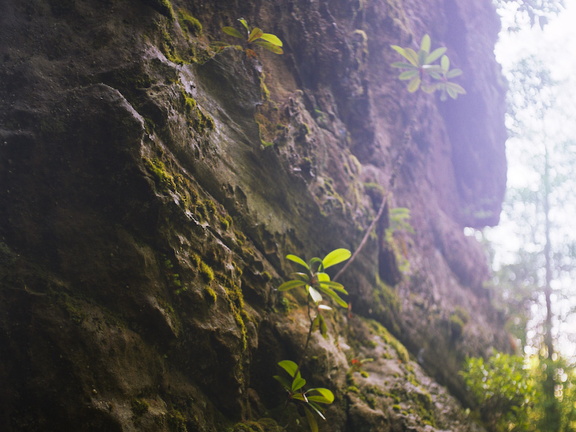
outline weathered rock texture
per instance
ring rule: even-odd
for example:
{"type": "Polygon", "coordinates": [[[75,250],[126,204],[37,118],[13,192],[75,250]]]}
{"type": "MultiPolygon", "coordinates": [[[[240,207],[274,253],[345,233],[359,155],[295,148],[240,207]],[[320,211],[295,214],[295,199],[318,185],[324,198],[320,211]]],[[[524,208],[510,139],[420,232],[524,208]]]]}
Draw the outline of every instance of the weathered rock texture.
{"type": "Polygon", "coordinates": [[[500,72],[492,53],[499,24],[489,0],[283,0],[279,1],[167,0],[7,0],[0,2],[0,400],[0,431],[177,431],[306,430],[275,380],[278,360],[300,360],[309,324],[303,295],[278,294],[275,289],[294,269],[284,255],[321,256],[338,246],[356,250],[387,193],[388,208],[408,207],[414,233],[398,231],[392,240],[384,234],[391,221],[386,212],[363,250],[341,277],[350,294],[351,311],[330,314],[328,340],[315,333],[301,370],[311,385],[329,387],[337,397],[320,429],[325,431],[476,430],[459,406],[467,397],[457,374],[465,355],[481,355],[493,347],[506,350],[506,337],[483,284],[489,275],[484,256],[476,241],[463,235],[463,228],[497,223],[505,182],[503,99],[500,72]],[[452,62],[463,69],[467,96],[442,104],[435,95],[409,94],[389,65],[398,58],[389,45],[414,46],[426,32],[436,45],[447,45],[452,62]],[[228,38],[219,29],[241,17],[283,38],[286,55],[259,52],[257,60],[233,48],[216,55],[208,43],[228,38]],[[373,358],[362,367],[371,374],[366,378],[352,368],[352,359],[373,358]]]}

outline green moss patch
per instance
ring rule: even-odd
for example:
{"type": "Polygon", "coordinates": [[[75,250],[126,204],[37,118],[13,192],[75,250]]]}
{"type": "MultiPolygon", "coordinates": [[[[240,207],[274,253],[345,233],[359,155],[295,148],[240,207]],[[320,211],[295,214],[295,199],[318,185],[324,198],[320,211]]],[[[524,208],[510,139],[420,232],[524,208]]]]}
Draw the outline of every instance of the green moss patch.
{"type": "Polygon", "coordinates": [[[193,35],[198,37],[202,33],[203,27],[199,20],[192,16],[189,12],[182,8],[180,8],[177,14],[180,25],[193,35]]]}

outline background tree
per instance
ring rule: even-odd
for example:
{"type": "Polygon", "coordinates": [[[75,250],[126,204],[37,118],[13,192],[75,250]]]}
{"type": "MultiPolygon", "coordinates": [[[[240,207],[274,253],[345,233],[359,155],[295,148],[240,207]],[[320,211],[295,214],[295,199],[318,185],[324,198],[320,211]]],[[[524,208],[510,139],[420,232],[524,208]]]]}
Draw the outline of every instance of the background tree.
{"type": "Polygon", "coordinates": [[[558,354],[556,346],[560,339],[559,329],[566,317],[558,311],[565,306],[574,267],[573,238],[567,226],[567,215],[572,214],[574,182],[568,174],[574,165],[570,150],[573,143],[567,135],[565,114],[555,105],[559,98],[559,83],[553,79],[551,72],[543,63],[534,57],[528,57],[519,62],[509,74],[510,89],[508,125],[511,136],[509,142],[509,158],[522,164],[521,174],[511,178],[503,219],[508,228],[512,227],[507,234],[518,247],[504,259],[496,284],[505,288],[501,297],[504,302],[515,301],[511,306],[519,336],[528,352],[537,353],[540,357],[535,372],[540,390],[533,416],[537,421],[539,431],[564,431],[569,423],[566,410],[563,406],[566,383],[567,364],[558,354]]]}
{"type": "Polygon", "coordinates": [[[537,25],[543,28],[549,21],[550,17],[556,16],[564,7],[564,0],[496,0],[495,2],[500,11],[512,18],[505,21],[507,31],[518,31],[524,26],[528,25],[533,26],[537,25]]]}

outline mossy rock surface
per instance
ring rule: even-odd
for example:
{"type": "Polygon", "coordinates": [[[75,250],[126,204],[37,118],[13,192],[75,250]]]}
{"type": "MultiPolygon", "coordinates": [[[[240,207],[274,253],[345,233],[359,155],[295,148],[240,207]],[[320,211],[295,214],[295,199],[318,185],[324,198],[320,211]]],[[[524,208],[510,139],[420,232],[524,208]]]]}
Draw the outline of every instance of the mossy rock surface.
{"type": "Polygon", "coordinates": [[[479,246],[462,234],[462,227],[490,224],[500,207],[504,182],[503,105],[492,51],[496,35],[495,18],[489,0],[448,8],[427,2],[293,2],[144,1],[24,0],[0,5],[0,254],[0,403],[0,431],[147,431],[305,430],[301,415],[274,380],[278,360],[299,358],[309,385],[329,387],[337,396],[319,430],[471,430],[459,403],[432,376],[464,400],[466,392],[456,373],[465,355],[477,355],[508,341],[482,285],[488,274],[479,246]],[[310,353],[301,352],[310,326],[305,293],[280,294],[275,289],[295,270],[285,255],[320,256],[340,247],[356,250],[386,193],[391,207],[409,207],[414,231],[392,253],[385,234],[390,222],[384,214],[355,261],[338,280],[348,289],[350,309],[327,312],[328,338],[312,333],[310,353]],[[392,43],[407,46],[418,34],[431,32],[454,53],[454,62],[475,74],[465,79],[470,98],[440,107],[433,98],[407,94],[389,70],[392,43]],[[226,36],[220,30],[241,16],[285,41],[285,56],[257,50],[256,59],[235,48],[216,54],[209,44],[226,36]],[[352,372],[352,359],[375,359],[352,372]],[[481,174],[489,171],[494,174],[485,182],[481,174]],[[398,263],[409,260],[409,271],[398,263]],[[465,34],[452,36],[453,27],[465,34]]]}

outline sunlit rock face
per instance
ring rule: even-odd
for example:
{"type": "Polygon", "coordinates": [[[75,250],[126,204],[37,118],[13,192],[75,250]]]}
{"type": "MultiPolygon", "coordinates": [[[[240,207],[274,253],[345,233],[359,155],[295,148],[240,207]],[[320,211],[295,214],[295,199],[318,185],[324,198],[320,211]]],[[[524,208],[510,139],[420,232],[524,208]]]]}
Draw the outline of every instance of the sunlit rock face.
{"type": "Polygon", "coordinates": [[[499,25],[490,1],[242,1],[23,0],[0,3],[0,366],[0,431],[171,431],[276,430],[301,430],[299,415],[273,377],[279,360],[299,361],[309,386],[329,387],[336,396],[319,428],[325,431],[476,430],[460,407],[468,399],[457,373],[465,357],[507,348],[502,318],[490,304],[486,258],[476,241],[463,235],[463,228],[496,224],[505,186],[503,83],[492,52],[499,25]],[[356,251],[386,197],[386,207],[359,254],[338,280],[347,287],[349,308],[327,313],[328,339],[314,331],[307,352],[303,352],[310,322],[304,293],[275,291],[296,267],[284,258],[289,252],[308,259],[341,247],[356,251]],[[409,93],[390,64],[399,59],[390,44],[416,48],[424,34],[430,34],[433,46],[446,46],[452,63],[465,71],[459,81],[467,95],[441,103],[437,94],[409,93]],[[256,48],[257,57],[231,47],[218,54],[209,44],[217,40],[236,43],[220,29],[240,17],[283,39],[285,54],[281,56],[256,48]],[[396,208],[410,209],[409,225],[398,224],[396,208]]]}

